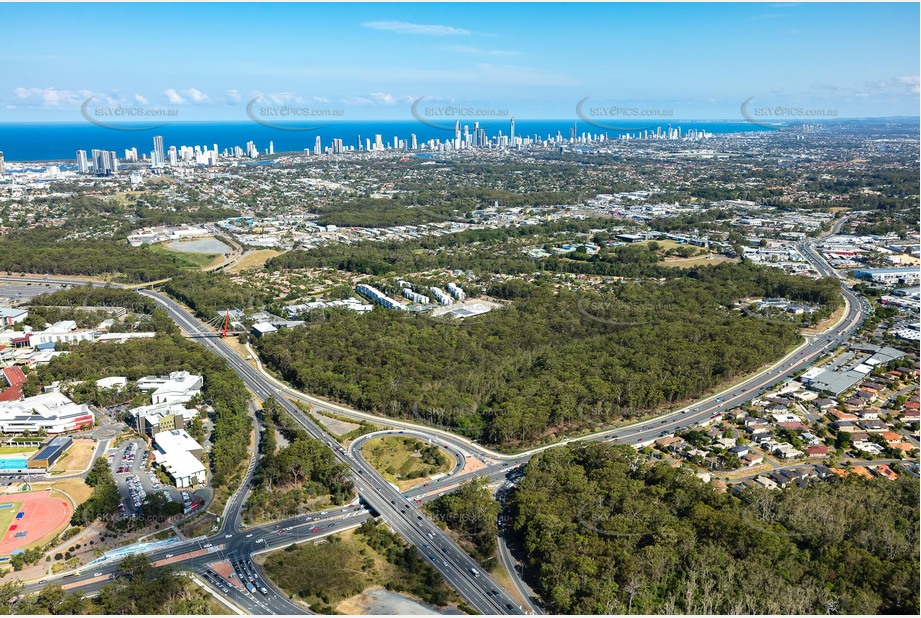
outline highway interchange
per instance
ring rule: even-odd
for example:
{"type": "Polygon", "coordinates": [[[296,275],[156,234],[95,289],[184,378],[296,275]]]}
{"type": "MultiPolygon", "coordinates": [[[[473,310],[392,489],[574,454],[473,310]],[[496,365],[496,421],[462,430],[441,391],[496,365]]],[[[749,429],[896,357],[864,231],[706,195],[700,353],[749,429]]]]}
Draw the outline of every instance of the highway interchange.
{"type": "MultiPolygon", "coordinates": [[[[467,603],[483,614],[520,614],[540,611],[526,600],[524,606],[506,591],[418,507],[468,479],[484,476],[502,482],[511,469],[523,465],[533,456],[555,445],[548,445],[512,455],[500,453],[448,432],[394,419],[381,418],[295,391],[259,368],[255,368],[218,337],[198,337],[194,339],[226,360],[256,395],[264,400],[274,397],[311,436],[329,445],[338,459],[349,466],[361,502],[320,514],[302,514],[277,524],[242,529],[241,513],[256,458],[252,460],[240,490],[229,500],[218,531],[208,538],[181,542],[147,553],[153,563],[180,563],[206,580],[206,564],[224,558],[248,561],[252,555],[356,527],[369,516],[369,507],[399,535],[418,549],[421,555],[467,603]],[[345,451],[291,400],[307,403],[319,411],[327,411],[358,420],[368,420],[439,444],[453,454],[459,465],[448,475],[402,494],[363,459],[359,447],[369,436],[357,440],[345,451]],[[473,472],[463,472],[466,458],[477,457],[484,465],[473,472]]],[[[842,291],[847,305],[844,317],[824,333],[813,336],[772,366],[742,382],[691,405],[653,418],[584,436],[567,438],[556,445],[581,441],[613,441],[641,447],[675,431],[703,423],[729,409],[742,405],[790,378],[842,344],[858,329],[870,310],[868,303],[842,283],[842,291]]],[[[227,586],[225,594],[235,605],[252,614],[287,614],[308,613],[269,583],[264,584],[269,594],[252,594],[227,586]]],[[[107,583],[119,565],[103,563],[55,581],[91,594],[107,583]]],[[[213,334],[183,307],[159,292],[139,290],[160,304],[187,335],[213,334]]],[[[838,276],[809,243],[802,243],[800,250],[822,276],[838,276]]],[[[12,281],[75,285],[74,281],[40,278],[2,277],[12,281]]],[[[25,591],[39,590],[45,583],[30,583],[25,591]]],[[[518,589],[523,590],[513,569],[509,574],[518,589]]]]}

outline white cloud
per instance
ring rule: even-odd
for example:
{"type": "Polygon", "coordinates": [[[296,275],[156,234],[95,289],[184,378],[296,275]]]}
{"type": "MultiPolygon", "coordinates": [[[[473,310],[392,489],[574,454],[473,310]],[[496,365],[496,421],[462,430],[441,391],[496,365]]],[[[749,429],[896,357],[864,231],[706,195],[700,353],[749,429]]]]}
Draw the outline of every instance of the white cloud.
{"type": "Polygon", "coordinates": [[[242,96],[239,90],[235,89],[230,89],[225,91],[225,100],[228,104],[231,103],[238,103],[242,100],[242,96]]]}
{"type": "Polygon", "coordinates": [[[78,107],[89,98],[95,96],[90,90],[60,90],[52,87],[46,88],[27,88],[19,87],[14,92],[17,102],[23,105],[53,108],[78,107]]]}
{"type": "Polygon", "coordinates": [[[149,102],[147,98],[139,94],[135,94],[134,96],[134,100],[138,103],[142,105],[148,105],[149,102]]]}
{"type": "Polygon", "coordinates": [[[379,21],[365,22],[361,24],[364,27],[379,30],[395,32],[402,34],[411,34],[437,36],[446,36],[469,35],[472,33],[468,30],[451,26],[430,24],[417,24],[405,22],[385,20],[379,21]]]}
{"type": "Polygon", "coordinates": [[[209,98],[207,94],[195,88],[190,88],[181,92],[185,95],[195,104],[205,103],[209,102],[209,98]]]}
{"type": "Polygon", "coordinates": [[[170,88],[163,91],[164,95],[170,104],[175,105],[183,105],[188,103],[197,104],[209,103],[210,99],[207,94],[195,88],[191,88],[180,91],[170,88]]]}
{"type": "Polygon", "coordinates": [[[170,104],[179,105],[183,104],[187,101],[174,89],[170,88],[163,91],[164,96],[165,96],[170,104]]]}
{"type": "Polygon", "coordinates": [[[413,97],[407,95],[401,96],[397,96],[387,93],[379,92],[375,92],[366,95],[350,96],[342,97],[339,101],[339,103],[350,106],[389,106],[410,104],[414,101],[413,97]]]}
{"type": "Polygon", "coordinates": [[[917,94],[921,91],[921,76],[916,75],[914,76],[904,76],[895,78],[896,83],[906,88],[912,93],[917,94]]]}

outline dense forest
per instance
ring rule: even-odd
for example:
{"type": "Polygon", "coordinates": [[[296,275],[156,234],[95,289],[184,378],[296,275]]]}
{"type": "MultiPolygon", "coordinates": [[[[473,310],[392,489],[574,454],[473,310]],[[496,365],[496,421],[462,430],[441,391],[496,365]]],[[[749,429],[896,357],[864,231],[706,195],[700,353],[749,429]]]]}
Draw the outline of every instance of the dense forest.
{"type": "Polygon", "coordinates": [[[273,520],[295,515],[317,498],[328,496],[334,504],[342,504],[353,497],[352,484],[348,477],[348,467],[336,461],[332,451],[320,441],[310,437],[273,398],[264,403],[262,411],[265,429],[259,446],[262,456],[254,473],[252,484],[253,488],[246,504],[246,517],[251,521],[273,520]],[[279,432],[288,444],[279,448],[275,432],[279,432]]]}
{"type": "Polygon", "coordinates": [[[17,581],[6,582],[0,586],[0,614],[17,615],[76,615],[89,614],[112,615],[210,615],[215,611],[215,606],[208,593],[187,577],[168,567],[154,568],[143,554],[135,554],[124,559],[120,564],[120,576],[114,581],[105,585],[92,597],[88,597],[79,592],[69,594],[58,584],[48,585],[38,594],[20,598],[22,584],[17,581]]]}
{"type": "Polygon", "coordinates": [[[109,332],[153,331],[152,317],[156,308],[156,302],[133,291],[118,288],[81,285],[71,288],[62,289],[55,292],[42,294],[31,299],[28,308],[29,314],[24,323],[36,330],[42,330],[48,325],[64,320],[74,320],[79,328],[94,328],[103,321],[112,317],[111,313],[103,309],[89,309],[85,307],[123,307],[127,310],[126,319],[122,321],[117,321],[109,326],[109,332]]]}
{"type": "Polygon", "coordinates": [[[587,429],[619,419],[633,417],[701,395],[709,389],[761,367],[800,340],[794,327],[755,319],[730,309],[737,299],[751,295],[775,295],[840,303],[835,285],[739,265],[722,265],[664,283],[652,282],[620,285],[611,294],[580,293],[539,285],[496,286],[491,293],[516,299],[502,309],[456,324],[433,320],[426,316],[376,309],[368,315],[332,311],[328,319],[302,328],[279,331],[257,341],[262,360],[298,387],[372,412],[444,426],[490,443],[510,446],[529,444],[561,432],[587,429]]]}
{"type": "Polygon", "coordinates": [[[102,307],[124,307],[130,312],[150,315],[158,305],[155,301],[148,297],[143,296],[132,290],[112,287],[100,287],[87,284],[77,286],[39,295],[29,301],[29,306],[44,306],[77,307],[87,306],[102,307]]]}
{"type": "Polygon", "coordinates": [[[164,290],[169,294],[193,309],[198,316],[206,322],[230,308],[244,309],[262,305],[264,300],[255,288],[247,287],[233,282],[229,276],[220,272],[185,271],[165,284],[164,290]]]}
{"type": "MultiPolygon", "coordinates": [[[[209,454],[213,486],[220,486],[238,471],[245,460],[253,422],[246,411],[250,395],[242,381],[224,360],[210,353],[203,347],[167,330],[154,339],[132,340],[120,344],[84,342],[72,347],[69,354],[57,357],[37,371],[43,385],[56,380],[93,380],[110,376],[126,376],[130,381],[149,375],[166,375],[174,371],[184,370],[203,375],[205,400],[214,408],[212,448],[209,454]]],[[[176,328],[167,318],[163,323],[164,328],[176,328]]]]}
{"type": "Polygon", "coordinates": [[[776,491],[746,491],[739,497],[718,492],[687,469],[677,469],[663,463],[649,464],[627,446],[593,444],[580,448],[554,448],[529,461],[519,487],[510,495],[511,523],[526,565],[525,575],[555,614],[673,613],[686,614],[919,614],[919,489],[917,480],[906,474],[898,480],[851,478],[776,491]]]}
{"type": "Polygon", "coordinates": [[[65,240],[63,231],[49,229],[33,229],[9,234],[0,239],[0,271],[54,275],[95,276],[113,274],[128,282],[148,282],[175,276],[180,270],[177,260],[166,253],[156,253],[142,247],[133,247],[122,240],[65,240]]]}

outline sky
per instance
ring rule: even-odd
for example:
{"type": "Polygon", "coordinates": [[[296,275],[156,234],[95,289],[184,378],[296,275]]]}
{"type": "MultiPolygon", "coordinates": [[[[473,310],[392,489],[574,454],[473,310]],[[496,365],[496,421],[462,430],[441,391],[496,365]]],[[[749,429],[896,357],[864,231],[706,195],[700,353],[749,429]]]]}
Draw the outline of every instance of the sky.
{"type": "Polygon", "coordinates": [[[594,4],[455,4],[451,3],[299,4],[0,4],[0,37],[3,61],[0,76],[0,122],[79,122],[87,112],[116,121],[129,119],[127,107],[137,114],[173,113],[173,120],[247,120],[247,113],[282,122],[325,114],[338,120],[412,119],[414,111],[435,118],[453,113],[557,119],[589,114],[614,119],[658,115],[684,119],[741,119],[743,112],[801,114],[822,117],[919,116],[919,7],[918,3],[594,4]]]}

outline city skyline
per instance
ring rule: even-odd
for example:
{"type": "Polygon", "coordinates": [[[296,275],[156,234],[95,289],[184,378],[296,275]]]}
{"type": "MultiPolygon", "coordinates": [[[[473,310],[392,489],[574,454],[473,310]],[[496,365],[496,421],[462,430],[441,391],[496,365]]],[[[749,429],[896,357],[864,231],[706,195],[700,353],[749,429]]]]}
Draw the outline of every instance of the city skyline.
{"type": "Polygon", "coordinates": [[[30,27],[3,32],[9,50],[6,86],[0,93],[0,122],[81,122],[80,107],[89,100],[93,107],[129,106],[177,111],[168,121],[246,121],[248,105],[320,109],[329,114],[324,120],[411,120],[414,102],[531,119],[576,118],[579,101],[655,113],[665,110],[672,119],[739,119],[743,103],[751,98],[759,105],[823,109],[840,118],[917,116],[919,100],[917,4],[831,4],[762,3],[747,5],[682,4],[530,5],[487,4],[273,5],[268,9],[244,4],[200,5],[61,5],[50,15],[37,6],[2,5],[5,24],[28,24],[40,20],[45,34],[38,54],[30,27]],[[83,61],[101,41],[126,53],[109,55],[105,72],[83,61]],[[209,29],[194,27],[206,13],[209,29]],[[148,44],[150,30],[157,31],[157,44],[148,44]]]}

